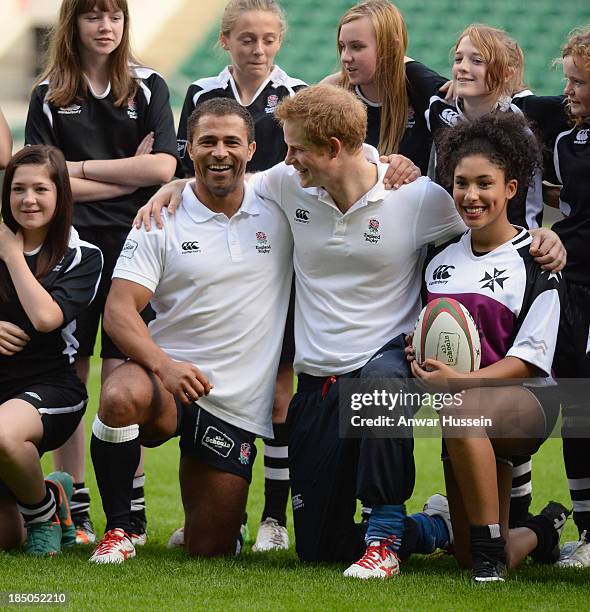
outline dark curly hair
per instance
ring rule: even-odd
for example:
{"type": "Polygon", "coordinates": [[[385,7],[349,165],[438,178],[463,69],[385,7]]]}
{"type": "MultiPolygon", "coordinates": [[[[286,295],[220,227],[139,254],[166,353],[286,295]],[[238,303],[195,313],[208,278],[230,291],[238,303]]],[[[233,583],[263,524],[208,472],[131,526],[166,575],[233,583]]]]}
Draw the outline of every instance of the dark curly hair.
{"type": "Polygon", "coordinates": [[[471,121],[460,121],[451,129],[444,130],[436,142],[439,176],[445,186],[452,188],[455,168],[464,157],[475,155],[482,155],[504,171],[506,181],[517,179],[519,193],[527,189],[535,171],[542,167],[542,152],[540,143],[523,116],[508,112],[495,112],[471,121]]]}

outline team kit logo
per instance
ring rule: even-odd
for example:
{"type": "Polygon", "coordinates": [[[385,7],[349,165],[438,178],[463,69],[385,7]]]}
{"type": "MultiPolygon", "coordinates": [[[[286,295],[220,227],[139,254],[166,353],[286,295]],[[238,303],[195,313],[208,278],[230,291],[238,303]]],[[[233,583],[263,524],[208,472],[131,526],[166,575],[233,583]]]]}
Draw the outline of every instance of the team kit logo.
{"type": "Polygon", "coordinates": [[[193,254],[202,252],[199,245],[199,241],[186,241],[181,244],[182,254],[193,254]]]}
{"type": "Polygon", "coordinates": [[[120,256],[130,259],[133,258],[138,246],[138,244],[135,240],[127,239],[124,244],[121,251],[120,256]]]}
{"type": "Polygon", "coordinates": [[[457,112],[449,108],[442,111],[440,115],[441,120],[446,124],[451,127],[455,126],[458,120],[459,116],[457,112]]]}
{"type": "Polygon", "coordinates": [[[271,249],[268,238],[265,232],[259,230],[256,234],[256,249],[258,253],[265,254],[270,253],[271,249]]]}
{"type": "Polygon", "coordinates": [[[370,219],[368,223],[368,228],[364,235],[365,241],[374,244],[379,243],[381,236],[379,232],[380,224],[379,220],[375,219],[370,219]]]}
{"type": "Polygon", "coordinates": [[[265,109],[265,113],[269,114],[274,113],[275,110],[278,104],[279,100],[278,96],[276,94],[272,94],[268,96],[266,105],[265,109]]]}
{"type": "Polygon", "coordinates": [[[82,109],[81,105],[73,104],[66,107],[61,107],[57,110],[58,114],[68,115],[81,114],[82,110],[82,109]]]}
{"type": "Polygon", "coordinates": [[[137,111],[136,102],[134,97],[130,97],[127,101],[127,113],[129,118],[132,119],[136,120],[138,118],[137,111]]]}
{"type": "Polygon", "coordinates": [[[431,281],[428,285],[444,284],[448,283],[448,279],[450,278],[452,273],[451,270],[455,270],[455,266],[451,265],[443,265],[438,266],[433,272],[431,281]]]}
{"type": "Polygon", "coordinates": [[[589,136],[589,129],[581,129],[577,134],[574,142],[577,144],[582,145],[587,143],[589,136]]]}
{"type": "Polygon", "coordinates": [[[296,209],[295,214],[294,221],[298,223],[305,224],[309,224],[310,222],[310,211],[306,209],[301,208],[297,208],[299,209],[296,209]]]}
{"type": "Polygon", "coordinates": [[[251,445],[246,442],[241,444],[240,449],[239,457],[238,458],[240,462],[244,465],[248,465],[250,461],[251,453],[251,445]]]}
{"type": "Polygon", "coordinates": [[[414,109],[410,104],[408,107],[408,116],[406,125],[406,129],[410,129],[414,127],[415,125],[415,113],[414,109]]]}
{"type": "Polygon", "coordinates": [[[223,457],[227,458],[235,445],[235,442],[227,435],[218,429],[212,426],[209,426],[203,436],[201,442],[203,446],[223,457]]]}
{"type": "Polygon", "coordinates": [[[494,268],[493,274],[488,273],[490,272],[485,271],[484,276],[479,282],[483,283],[481,288],[487,288],[494,292],[496,284],[500,289],[504,289],[504,282],[510,278],[507,276],[502,276],[507,270],[499,270],[494,268]]]}

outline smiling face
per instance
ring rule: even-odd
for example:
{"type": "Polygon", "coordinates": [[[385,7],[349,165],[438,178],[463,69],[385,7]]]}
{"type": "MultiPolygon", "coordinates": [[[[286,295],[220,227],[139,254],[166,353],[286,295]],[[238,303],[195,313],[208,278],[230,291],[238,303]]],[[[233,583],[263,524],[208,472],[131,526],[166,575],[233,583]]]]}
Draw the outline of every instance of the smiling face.
{"type": "Polygon", "coordinates": [[[490,92],[486,83],[487,65],[481,53],[473,44],[469,36],[465,36],[460,41],[456,49],[451,73],[456,95],[461,98],[471,98],[488,95],[490,92]]]}
{"type": "Polygon", "coordinates": [[[244,176],[247,162],[251,159],[255,149],[255,143],[248,144],[248,132],[246,124],[240,116],[233,114],[219,116],[212,114],[204,114],[199,120],[194,130],[192,142],[188,144],[188,153],[194,164],[197,187],[216,198],[224,198],[243,186],[244,176]]]}
{"type": "Polygon", "coordinates": [[[340,51],[340,61],[349,78],[351,84],[360,86],[372,84],[375,76],[377,65],[377,40],[374,27],[369,17],[363,16],[342,25],[340,30],[338,39],[340,51]]]}
{"type": "Polygon", "coordinates": [[[277,15],[268,11],[245,11],[238,19],[229,33],[220,35],[220,41],[222,48],[230,54],[233,64],[234,76],[237,80],[244,79],[265,79],[272,71],[276,55],[280,49],[282,38],[282,31],[280,19],[277,15]]]}
{"type": "Polygon", "coordinates": [[[563,58],[563,69],[566,82],[564,93],[567,97],[568,105],[572,116],[576,118],[585,118],[590,116],[590,73],[583,68],[583,60],[579,57],[569,55],[563,58]]]}
{"type": "Polygon", "coordinates": [[[284,138],[288,148],[285,163],[293,166],[298,173],[301,186],[305,188],[310,187],[318,187],[325,186],[327,177],[326,172],[326,167],[330,160],[330,156],[328,150],[317,146],[309,142],[306,136],[304,128],[300,124],[293,120],[286,120],[283,126],[284,138]]]}
{"type": "Polygon", "coordinates": [[[22,229],[24,233],[46,234],[56,211],[57,193],[57,188],[50,176],[47,166],[30,164],[17,167],[12,180],[10,195],[10,208],[14,219],[22,229]]]}
{"type": "Polygon", "coordinates": [[[516,194],[517,182],[514,178],[506,182],[504,170],[500,168],[485,156],[479,154],[466,156],[459,161],[454,171],[453,197],[456,207],[465,224],[474,231],[485,229],[504,228],[509,224],[507,217],[507,202],[516,194]]]}
{"type": "Polygon", "coordinates": [[[124,13],[120,10],[101,11],[96,5],[92,11],[80,14],[77,18],[77,30],[80,46],[80,52],[90,58],[95,58],[101,56],[108,56],[120,45],[124,31],[124,13]]]}

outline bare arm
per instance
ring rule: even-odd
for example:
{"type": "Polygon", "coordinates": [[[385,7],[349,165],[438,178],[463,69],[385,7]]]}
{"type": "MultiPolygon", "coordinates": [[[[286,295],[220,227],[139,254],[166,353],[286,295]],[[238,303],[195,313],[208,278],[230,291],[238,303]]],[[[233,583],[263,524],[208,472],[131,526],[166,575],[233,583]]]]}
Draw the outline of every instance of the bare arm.
{"type": "Polygon", "coordinates": [[[64,314],[59,306],[37,280],[27,264],[24,256],[22,236],[14,234],[5,224],[0,223],[0,258],[6,264],[20,302],[26,314],[37,331],[45,333],[51,332],[61,326],[64,321],[64,314]]]}
{"type": "Polygon", "coordinates": [[[10,129],[1,109],[0,110],[0,170],[6,167],[11,157],[13,141],[10,129]]]}
{"type": "Polygon", "coordinates": [[[413,375],[417,378],[428,384],[453,391],[459,391],[470,388],[476,388],[482,386],[482,381],[489,380],[506,380],[506,384],[511,384],[510,379],[525,379],[538,375],[539,369],[517,357],[509,356],[477,371],[469,373],[460,373],[455,371],[441,362],[433,359],[426,359],[421,367],[414,359],[410,363],[413,375]]]}
{"type": "Polygon", "coordinates": [[[138,363],[158,376],[167,390],[181,399],[184,403],[188,403],[208,394],[212,387],[204,374],[193,364],[174,361],[153,342],[146,325],[139,314],[145,307],[153,294],[148,288],[129,280],[115,278],[110,289],[105,308],[104,319],[105,330],[122,352],[138,363]]]}
{"type": "Polygon", "coordinates": [[[176,166],[176,159],[171,155],[165,153],[143,154],[127,158],[107,160],[87,160],[83,162],[68,162],[68,169],[72,178],[76,178],[137,188],[168,182],[172,179],[176,166]]]}
{"type": "Polygon", "coordinates": [[[545,204],[553,208],[559,208],[559,201],[561,189],[561,186],[550,183],[544,180],[542,186],[543,196],[543,200],[545,204]]]}
{"type": "Polygon", "coordinates": [[[79,178],[70,177],[70,184],[73,196],[75,202],[92,202],[111,199],[132,193],[137,189],[135,187],[125,186],[112,183],[107,183],[79,178]]]}

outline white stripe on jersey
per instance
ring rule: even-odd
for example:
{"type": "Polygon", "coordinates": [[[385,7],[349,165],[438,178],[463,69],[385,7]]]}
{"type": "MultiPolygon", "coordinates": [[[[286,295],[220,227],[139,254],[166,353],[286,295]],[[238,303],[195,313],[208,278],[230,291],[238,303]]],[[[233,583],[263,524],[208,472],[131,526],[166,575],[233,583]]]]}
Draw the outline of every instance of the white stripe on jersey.
{"type": "Polygon", "coordinates": [[[575,126],[569,130],[562,132],[557,136],[554,147],[554,154],[553,156],[554,160],[554,164],[556,175],[561,185],[563,185],[563,180],[561,174],[559,165],[558,146],[559,141],[564,137],[570,134],[576,130],[576,126],[575,126]]]}

